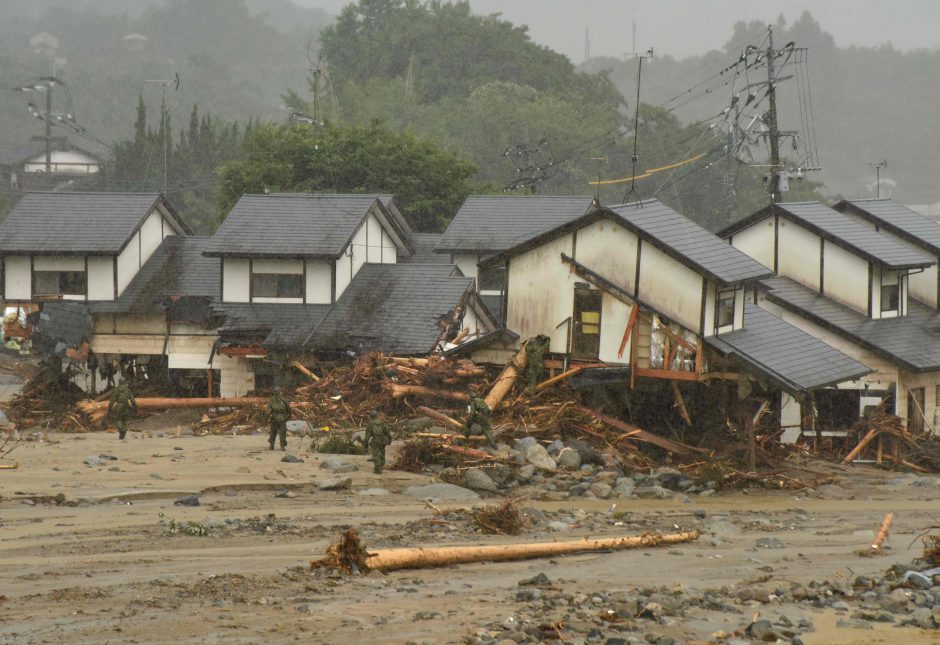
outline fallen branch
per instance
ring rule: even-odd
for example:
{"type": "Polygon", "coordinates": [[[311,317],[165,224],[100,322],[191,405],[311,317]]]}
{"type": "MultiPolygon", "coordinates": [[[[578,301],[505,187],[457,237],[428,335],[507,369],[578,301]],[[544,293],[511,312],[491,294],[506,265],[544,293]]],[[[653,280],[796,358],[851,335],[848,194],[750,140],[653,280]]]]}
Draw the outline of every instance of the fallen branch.
{"type": "Polygon", "coordinates": [[[848,464],[858,456],[861,452],[879,433],[879,428],[872,428],[852,450],[850,451],[842,461],[841,464],[848,464]]]}
{"type": "Polygon", "coordinates": [[[535,388],[536,392],[540,392],[549,387],[579,373],[585,369],[585,366],[577,366],[550,378],[543,382],[538,384],[535,388]]]}
{"type": "Polygon", "coordinates": [[[670,534],[649,533],[645,535],[591,540],[587,539],[559,542],[454,547],[386,549],[366,553],[364,558],[359,555],[366,552],[357,541],[351,544],[349,532],[345,535],[341,544],[328,547],[326,560],[311,562],[311,568],[326,566],[337,566],[343,568],[351,553],[358,556],[353,563],[356,569],[387,571],[429,567],[476,562],[491,562],[541,558],[583,552],[616,550],[676,544],[696,540],[700,535],[697,530],[670,534]],[[344,558],[333,560],[340,555],[344,558]]]}
{"type": "Polygon", "coordinates": [[[886,514],[886,515],[871,546],[871,550],[874,554],[880,552],[881,548],[889,533],[894,516],[892,511],[886,514]]]}
{"type": "Polygon", "coordinates": [[[632,439],[654,444],[668,451],[683,454],[690,455],[694,453],[709,454],[707,450],[678,442],[659,436],[631,425],[618,419],[602,414],[584,406],[578,404],[577,409],[597,419],[601,422],[625,432],[636,433],[631,435],[632,439]]]}
{"type": "Polygon", "coordinates": [[[291,365],[303,374],[315,382],[320,382],[321,379],[314,373],[303,365],[298,361],[294,361],[291,365]]]}
{"type": "Polygon", "coordinates": [[[462,431],[466,431],[467,429],[465,425],[459,421],[425,406],[417,406],[416,410],[429,417],[461,430],[462,431]]]}
{"type": "Polygon", "coordinates": [[[519,351],[515,357],[509,361],[489,392],[484,399],[490,409],[495,411],[497,407],[503,400],[514,384],[516,380],[522,373],[525,367],[527,359],[526,352],[526,344],[524,341],[519,351]]]}

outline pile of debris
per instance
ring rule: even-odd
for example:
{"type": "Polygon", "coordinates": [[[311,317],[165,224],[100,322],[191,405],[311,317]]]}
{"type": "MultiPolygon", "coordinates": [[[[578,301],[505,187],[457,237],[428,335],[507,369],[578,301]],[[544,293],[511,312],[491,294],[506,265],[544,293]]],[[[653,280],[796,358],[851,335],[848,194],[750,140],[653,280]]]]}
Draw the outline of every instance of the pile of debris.
{"type": "Polygon", "coordinates": [[[42,363],[29,375],[20,391],[9,400],[0,405],[9,421],[19,429],[44,428],[76,425],[83,428],[81,420],[74,408],[75,404],[85,397],[85,393],[72,382],[72,375],[69,370],[62,371],[59,360],[50,360],[42,363]]]}

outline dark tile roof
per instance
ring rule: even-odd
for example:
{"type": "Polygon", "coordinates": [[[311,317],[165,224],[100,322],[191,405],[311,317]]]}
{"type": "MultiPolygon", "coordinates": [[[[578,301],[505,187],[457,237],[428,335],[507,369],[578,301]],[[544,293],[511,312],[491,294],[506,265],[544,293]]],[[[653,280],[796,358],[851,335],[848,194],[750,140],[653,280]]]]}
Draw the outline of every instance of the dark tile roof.
{"type": "Polygon", "coordinates": [[[152,313],[162,311],[164,305],[169,299],[178,297],[199,298],[209,301],[218,297],[220,288],[220,259],[203,256],[203,251],[210,238],[193,236],[171,236],[166,238],[140,270],[116,301],[94,301],[89,303],[89,310],[95,313],[152,313]]]}
{"type": "Polygon", "coordinates": [[[206,254],[218,256],[226,255],[264,257],[290,256],[297,257],[337,257],[374,204],[390,197],[386,195],[344,194],[278,193],[263,195],[243,195],[215,233],[206,249],[206,254]]]}
{"type": "Polygon", "coordinates": [[[603,210],[613,213],[630,228],[662,250],[723,284],[735,284],[753,280],[770,275],[772,271],[746,254],[733,247],[688,218],[655,199],[638,203],[607,207],[603,210]]]}
{"type": "Polygon", "coordinates": [[[491,314],[494,321],[498,324],[502,321],[503,297],[502,295],[486,295],[480,294],[479,298],[487,308],[491,314]]]}
{"type": "Polygon", "coordinates": [[[37,317],[33,342],[35,347],[43,353],[61,355],[67,347],[76,347],[91,338],[93,331],[93,321],[84,303],[69,301],[53,301],[43,303],[37,317]]]}
{"type": "Polygon", "coordinates": [[[528,239],[582,216],[594,202],[590,197],[576,196],[469,196],[447,228],[437,248],[438,253],[453,253],[462,252],[490,254],[503,252],[528,239]]]}
{"type": "Polygon", "coordinates": [[[339,349],[350,348],[359,351],[377,351],[405,355],[423,355],[432,351],[441,333],[438,320],[452,311],[471,289],[473,279],[460,276],[452,265],[430,264],[365,264],[307,341],[307,347],[311,349],[339,349]]]}
{"type": "Polygon", "coordinates": [[[51,192],[31,192],[25,194],[0,226],[0,253],[27,253],[32,252],[65,254],[86,253],[118,254],[161,198],[158,193],[51,192]]]}
{"type": "Polygon", "coordinates": [[[744,325],[742,329],[703,339],[707,344],[723,354],[735,356],[758,371],[764,374],[792,393],[797,393],[854,379],[872,372],[870,368],[772,314],[748,302],[745,306],[744,325]]]}
{"type": "Polygon", "coordinates": [[[257,342],[270,349],[297,349],[301,347],[305,339],[322,320],[332,306],[328,304],[235,303],[214,304],[216,313],[225,317],[225,322],[219,332],[223,341],[230,339],[247,339],[249,343],[257,342]]]}
{"type": "Polygon", "coordinates": [[[936,313],[909,298],[908,303],[908,317],[873,320],[862,314],[788,278],[777,276],[761,282],[769,289],[766,296],[768,300],[840,335],[911,371],[932,371],[940,368],[940,336],[935,331],[934,317],[936,313]]]}
{"type": "Polygon", "coordinates": [[[475,351],[489,347],[495,344],[500,344],[505,347],[511,347],[515,348],[519,338],[518,334],[506,328],[499,328],[494,331],[487,333],[462,343],[445,351],[444,355],[448,357],[469,357],[475,351]]]}
{"type": "Polygon", "coordinates": [[[860,199],[858,200],[843,200],[834,206],[835,210],[852,212],[893,233],[916,244],[925,250],[935,255],[940,255],[940,222],[924,216],[890,199],[860,199]]]}
{"type": "Polygon", "coordinates": [[[409,241],[413,250],[413,254],[402,257],[400,261],[409,263],[422,264],[451,264],[450,257],[446,254],[440,254],[434,252],[439,243],[442,238],[442,234],[433,234],[411,233],[409,236],[409,241]]]}

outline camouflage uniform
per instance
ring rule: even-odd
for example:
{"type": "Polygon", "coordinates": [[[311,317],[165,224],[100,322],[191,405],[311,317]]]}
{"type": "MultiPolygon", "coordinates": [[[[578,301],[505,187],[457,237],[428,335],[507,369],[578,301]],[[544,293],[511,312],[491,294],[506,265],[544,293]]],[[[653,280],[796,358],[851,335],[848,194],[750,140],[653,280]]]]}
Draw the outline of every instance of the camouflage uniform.
{"type": "Polygon", "coordinates": [[[469,403],[468,408],[469,413],[466,425],[468,429],[464,434],[468,437],[474,435],[482,435],[486,437],[488,444],[495,447],[495,441],[491,429],[492,423],[490,407],[484,400],[476,396],[472,396],[469,403]]]}
{"type": "Polygon", "coordinates": [[[525,353],[526,357],[526,363],[524,373],[528,394],[534,394],[536,386],[542,379],[544,364],[544,354],[548,347],[549,338],[543,336],[537,336],[526,343],[525,353]]]}
{"type": "Polygon", "coordinates": [[[290,406],[278,391],[270,400],[268,406],[268,410],[270,419],[269,450],[274,450],[275,440],[279,435],[281,450],[286,450],[287,440],[286,435],[287,429],[286,424],[291,415],[290,406]]]}
{"type": "Polygon", "coordinates": [[[370,448],[373,460],[375,474],[381,474],[385,463],[385,449],[391,442],[391,435],[387,426],[375,412],[372,418],[366,429],[365,436],[365,445],[370,448]]]}
{"type": "Polygon", "coordinates": [[[108,412],[114,419],[115,424],[119,432],[119,438],[124,440],[127,430],[127,420],[133,411],[134,413],[137,409],[136,401],[131,390],[127,384],[122,382],[113,389],[109,399],[108,412]]]}

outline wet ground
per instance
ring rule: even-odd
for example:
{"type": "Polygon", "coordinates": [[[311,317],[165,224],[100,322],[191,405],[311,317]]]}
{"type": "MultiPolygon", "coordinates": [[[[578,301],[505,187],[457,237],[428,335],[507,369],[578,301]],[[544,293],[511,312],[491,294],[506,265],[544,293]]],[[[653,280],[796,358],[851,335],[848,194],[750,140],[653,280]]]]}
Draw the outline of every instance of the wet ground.
{"type": "MultiPolygon", "coordinates": [[[[304,463],[282,463],[283,452],[267,452],[264,436],[176,436],[170,422],[163,437],[152,420],[148,437],[134,432],[123,444],[111,433],[52,434],[48,441],[24,441],[11,455],[20,467],[0,472],[0,592],[6,599],[0,610],[0,642],[320,642],[457,643],[506,641],[513,620],[536,626],[560,614],[568,622],[553,633],[570,642],[628,642],[693,643],[740,638],[755,616],[792,622],[803,643],[940,643],[940,632],[871,621],[856,627],[840,626],[858,609],[853,598],[851,608],[767,598],[777,590],[882,575],[894,562],[909,562],[921,552],[915,536],[940,519],[938,478],[906,476],[862,467],[834,468],[840,483],[807,492],[733,492],[683,501],[617,500],[525,501],[537,521],[519,537],[481,535],[464,512],[437,514],[421,496],[404,492],[408,487],[433,483],[432,478],[391,471],[375,476],[365,457],[342,456],[352,472],[320,467],[330,457],[307,454],[293,438],[288,452],[304,459],[304,463]],[[347,577],[307,568],[347,526],[357,527],[368,547],[492,544],[700,529],[704,536],[694,543],[656,549],[588,554],[521,562],[468,564],[444,568],[347,577]],[[693,599],[671,615],[596,623],[596,614],[635,602],[642,590],[693,599]],[[886,511],[896,513],[886,556],[862,557],[886,511]],[[543,572],[550,581],[536,594],[519,596],[519,582],[543,572]],[[699,600],[711,589],[723,599],[717,608],[699,600]],[[175,506],[174,501],[195,493],[200,506],[175,506]],[[186,535],[188,521],[202,527],[207,535],[186,535]],[[742,587],[761,589],[748,597],[742,587]],[[332,482],[341,490],[320,490],[332,482]],[[597,628],[600,640],[588,640],[597,628]]],[[[436,499],[436,508],[467,508],[483,501],[436,499]]],[[[514,642],[539,640],[518,630],[514,642]]]]}

